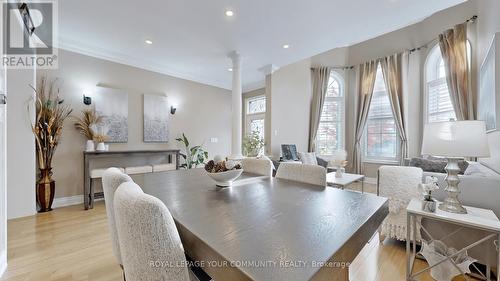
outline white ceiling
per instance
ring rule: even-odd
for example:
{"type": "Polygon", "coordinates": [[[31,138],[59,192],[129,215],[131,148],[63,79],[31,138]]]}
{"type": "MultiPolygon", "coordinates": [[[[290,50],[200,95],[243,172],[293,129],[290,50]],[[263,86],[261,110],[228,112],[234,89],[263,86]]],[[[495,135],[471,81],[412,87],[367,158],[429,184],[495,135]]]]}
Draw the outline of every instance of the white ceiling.
{"type": "Polygon", "coordinates": [[[226,54],[235,49],[243,55],[243,84],[245,91],[263,86],[264,75],[258,68],[271,64],[280,67],[334,48],[354,44],[403,27],[421,20],[438,11],[466,1],[464,0],[286,0],[140,0],[99,0],[59,0],[59,36],[61,48],[99,57],[207,84],[229,89],[231,85],[231,73],[226,70],[232,65],[226,54]],[[225,9],[232,9],[235,14],[231,19],[225,16],[225,9]],[[153,45],[144,44],[145,39],[153,40],[153,45]],[[291,48],[283,49],[282,44],[290,44],[291,48]]]}

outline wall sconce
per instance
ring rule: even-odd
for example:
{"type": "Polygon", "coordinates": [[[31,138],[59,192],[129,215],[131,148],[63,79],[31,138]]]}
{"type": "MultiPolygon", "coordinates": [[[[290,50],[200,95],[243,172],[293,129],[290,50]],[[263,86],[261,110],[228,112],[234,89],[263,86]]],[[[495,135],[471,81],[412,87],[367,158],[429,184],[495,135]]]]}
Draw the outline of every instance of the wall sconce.
{"type": "Polygon", "coordinates": [[[170,111],[170,112],[173,116],[176,112],[177,108],[173,106],[171,106],[170,111]]]}
{"type": "Polygon", "coordinates": [[[87,96],[86,97],[84,93],[83,98],[83,103],[86,105],[91,105],[92,101],[91,97],[87,96]]]}

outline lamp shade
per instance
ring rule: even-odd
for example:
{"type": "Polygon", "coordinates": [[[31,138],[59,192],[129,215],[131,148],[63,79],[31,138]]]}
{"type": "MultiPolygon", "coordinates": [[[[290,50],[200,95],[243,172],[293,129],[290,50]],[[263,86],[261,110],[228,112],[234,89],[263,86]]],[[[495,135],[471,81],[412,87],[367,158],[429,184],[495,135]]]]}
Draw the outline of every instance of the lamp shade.
{"type": "Polygon", "coordinates": [[[422,152],[423,155],[428,155],[448,157],[488,157],[490,156],[488,141],[486,133],[486,127],[484,121],[450,121],[448,122],[444,122],[430,123],[425,125],[423,137],[422,152]]]}

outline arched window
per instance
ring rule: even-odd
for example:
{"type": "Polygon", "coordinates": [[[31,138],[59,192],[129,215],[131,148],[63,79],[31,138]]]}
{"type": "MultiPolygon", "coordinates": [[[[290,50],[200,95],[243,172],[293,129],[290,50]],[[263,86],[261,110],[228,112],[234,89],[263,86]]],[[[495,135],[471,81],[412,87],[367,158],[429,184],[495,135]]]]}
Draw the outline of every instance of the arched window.
{"type": "MultiPolygon", "coordinates": [[[[425,78],[424,85],[425,89],[424,100],[424,122],[427,123],[447,121],[451,119],[456,119],[456,115],[451,100],[446,79],[446,74],[444,62],[439,45],[440,44],[436,44],[429,53],[425,65],[425,78]]],[[[471,46],[470,41],[467,41],[467,51],[469,70],[471,66],[471,46]]]]}
{"type": "Polygon", "coordinates": [[[344,135],[345,95],[344,82],[341,75],[339,73],[332,71],[329,79],[327,92],[326,94],[319,125],[316,140],[316,150],[319,155],[327,156],[332,155],[339,149],[344,149],[344,135]]]}
{"type": "Polygon", "coordinates": [[[439,45],[438,43],[430,51],[425,64],[425,84],[424,113],[424,121],[427,123],[447,121],[451,119],[457,119],[451,101],[446,78],[446,74],[444,62],[439,45]]]}

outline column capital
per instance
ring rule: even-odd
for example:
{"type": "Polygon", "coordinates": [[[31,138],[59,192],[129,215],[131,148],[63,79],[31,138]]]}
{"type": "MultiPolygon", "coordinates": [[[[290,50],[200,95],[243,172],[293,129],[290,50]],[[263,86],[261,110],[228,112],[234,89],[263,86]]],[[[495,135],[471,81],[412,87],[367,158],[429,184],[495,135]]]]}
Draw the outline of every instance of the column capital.
{"type": "Polygon", "coordinates": [[[266,76],[271,74],[279,69],[279,67],[275,65],[271,64],[269,64],[257,69],[261,72],[266,76]]]}
{"type": "Polygon", "coordinates": [[[233,65],[241,62],[241,56],[239,52],[235,50],[230,52],[226,55],[232,60],[233,64],[233,65]]]}

